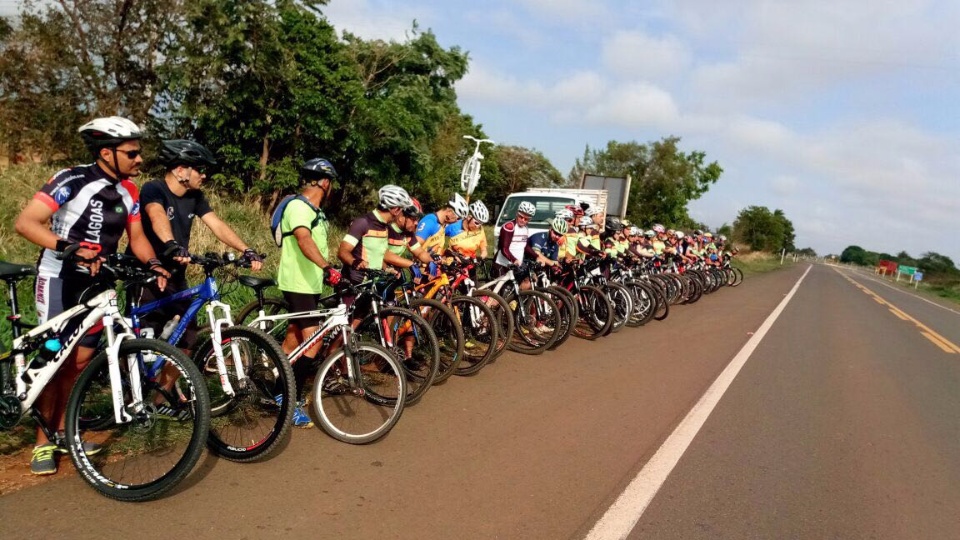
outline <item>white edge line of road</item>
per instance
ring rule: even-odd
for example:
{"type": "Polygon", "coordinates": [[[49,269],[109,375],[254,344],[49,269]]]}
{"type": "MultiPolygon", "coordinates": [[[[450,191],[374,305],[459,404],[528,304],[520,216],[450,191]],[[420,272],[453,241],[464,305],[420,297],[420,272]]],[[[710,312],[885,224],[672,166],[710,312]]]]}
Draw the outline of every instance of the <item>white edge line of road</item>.
{"type": "Polygon", "coordinates": [[[707,390],[696,404],[622,493],[586,536],[586,540],[602,540],[623,539],[627,537],[639,521],[646,509],[739,372],[769,330],[788,304],[811,269],[811,264],[790,291],[707,390]]]}
{"type": "Polygon", "coordinates": [[[853,274],[868,280],[882,285],[893,290],[915,298],[942,309],[960,316],[960,311],[957,311],[951,308],[932,301],[916,294],[892,285],[877,277],[856,269],[850,269],[853,274]]]}

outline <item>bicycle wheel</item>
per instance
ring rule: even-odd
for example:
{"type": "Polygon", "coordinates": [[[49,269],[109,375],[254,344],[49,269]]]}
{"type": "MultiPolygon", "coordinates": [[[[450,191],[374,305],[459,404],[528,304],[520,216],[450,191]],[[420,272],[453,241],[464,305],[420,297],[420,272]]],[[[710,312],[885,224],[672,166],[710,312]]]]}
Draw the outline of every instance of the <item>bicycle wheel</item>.
{"type": "Polygon", "coordinates": [[[132,417],[131,421],[120,423],[113,422],[101,429],[84,428],[80,419],[101,414],[104,406],[112,407],[112,388],[101,384],[103,373],[108,372],[107,352],[99,353],[82,372],[70,395],[66,412],[66,436],[72,461],[84,480],[103,496],[124,501],[143,501],[157,498],[180,482],[196,464],[202,452],[209,428],[209,399],[203,378],[198,369],[184,353],[168,343],[151,339],[131,339],[123,342],[118,349],[124,409],[132,417]],[[85,442],[100,445],[94,454],[84,451],[85,442]]]}
{"type": "Polygon", "coordinates": [[[385,307],[378,312],[381,323],[378,328],[374,314],[368,315],[359,325],[355,331],[355,335],[368,342],[382,345],[401,362],[407,378],[406,405],[412,405],[419,401],[433,383],[440,368],[441,358],[437,337],[427,321],[412,310],[396,307],[385,307]]]}
{"type": "MultiPolygon", "coordinates": [[[[284,320],[268,321],[261,321],[255,327],[265,332],[279,343],[282,343],[285,337],[288,320],[284,320]]],[[[255,299],[241,308],[234,319],[237,326],[248,326],[259,317],[259,313],[261,306],[255,299]]],[[[264,314],[268,316],[275,315],[286,314],[290,312],[289,306],[284,299],[264,297],[263,308],[264,314]]]]}
{"type": "Polygon", "coordinates": [[[556,341],[551,345],[550,349],[555,349],[564,343],[572,334],[578,318],[579,314],[576,302],[572,294],[567,290],[562,287],[554,285],[541,290],[548,294],[557,305],[561,318],[561,331],[556,341]]]}
{"type": "Polygon", "coordinates": [[[623,285],[616,283],[608,282],[603,285],[603,289],[612,303],[614,317],[610,332],[617,332],[625,326],[629,319],[633,309],[633,303],[631,295],[623,285]]]}
{"type": "Polygon", "coordinates": [[[326,358],[319,368],[313,390],[312,408],[319,425],[330,437],[351,444],[367,444],[378,440],[387,434],[398,421],[404,408],[406,389],[405,375],[401,366],[390,352],[378,345],[366,343],[349,346],[355,362],[354,368],[359,370],[358,377],[347,377],[346,352],[342,347],[326,358]]]}
{"type": "Polygon", "coordinates": [[[562,329],[559,310],[554,302],[545,294],[539,291],[521,290],[515,299],[507,299],[513,308],[515,328],[509,347],[513,351],[530,355],[539,355],[549,348],[557,339],[562,329]]]}
{"type": "Polygon", "coordinates": [[[419,314],[429,323],[437,338],[440,351],[440,364],[438,372],[434,380],[434,385],[448,379],[459,365],[464,355],[465,345],[465,336],[459,320],[450,308],[433,299],[418,299],[411,302],[411,308],[419,314]]]}
{"type": "Polygon", "coordinates": [[[496,346],[498,338],[498,324],[492,310],[480,299],[468,296],[455,296],[450,301],[450,306],[457,316],[465,336],[465,347],[463,359],[455,370],[455,374],[462,376],[475,374],[491,360],[496,351],[496,346]]]}
{"type": "Polygon", "coordinates": [[[208,445],[212,451],[227,459],[240,462],[250,461],[270,454],[282,441],[291,424],[295,394],[295,380],[289,360],[275,340],[264,332],[252,327],[235,326],[221,330],[220,349],[224,357],[228,379],[234,395],[226,394],[216,364],[216,351],[211,340],[205,341],[194,354],[194,360],[205,378],[211,404],[211,422],[208,445]],[[242,367],[245,376],[242,381],[237,379],[238,367],[242,367]]]}
{"type": "Polygon", "coordinates": [[[492,363],[507,350],[507,346],[510,340],[514,330],[514,321],[510,307],[506,300],[498,294],[485,289],[476,289],[470,294],[485,303],[493,312],[496,318],[498,324],[497,341],[493,356],[488,363],[492,363]]]}
{"type": "Polygon", "coordinates": [[[627,324],[632,327],[636,327],[643,326],[653,318],[656,305],[654,294],[651,286],[639,281],[632,280],[624,283],[633,294],[634,298],[634,309],[630,319],[627,324]]]}
{"type": "Polygon", "coordinates": [[[574,335],[587,340],[594,340],[608,333],[613,323],[613,306],[605,294],[598,287],[587,285],[580,288],[579,292],[575,295],[578,303],[579,317],[574,329],[574,335]]]}

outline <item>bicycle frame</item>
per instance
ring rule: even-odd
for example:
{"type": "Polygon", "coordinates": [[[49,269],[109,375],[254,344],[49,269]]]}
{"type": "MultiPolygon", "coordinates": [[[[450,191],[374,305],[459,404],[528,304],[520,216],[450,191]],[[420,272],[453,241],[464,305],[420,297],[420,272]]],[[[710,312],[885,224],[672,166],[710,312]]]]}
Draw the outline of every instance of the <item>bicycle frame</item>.
{"type": "MultiPolygon", "coordinates": [[[[125,410],[118,354],[119,348],[124,340],[137,338],[121,316],[118,308],[116,290],[107,290],[91,299],[68,310],[38,326],[14,340],[12,354],[15,365],[15,391],[23,412],[30,410],[38,397],[86,333],[102,320],[107,340],[108,371],[112,390],[114,418],[117,423],[126,423],[134,418],[125,410]],[[36,358],[26,365],[26,354],[38,348],[43,339],[60,333],[72,319],[83,317],[82,323],[66,340],[50,361],[41,364],[36,358]],[[114,322],[120,323],[122,331],[115,333],[114,322]]],[[[128,365],[131,375],[131,381],[139,381],[140,362],[135,358],[128,358],[128,365]]],[[[136,386],[130,389],[134,410],[142,406],[142,388],[136,386]]]]}
{"type": "MultiPolygon", "coordinates": [[[[202,283],[166,297],[141,305],[132,307],[130,311],[130,325],[139,336],[141,331],[140,316],[172,303],[191,298],[192,302],[167,340],[171,345],[176,345],[187,329],[189,324],[204,305],[210,325],[212,342],[219,345],[222,341],[222,328],[233,326],[230,306],[220,301],[220,296],[215,279],[209,274],[202,283]]],[[[215,345],[214,350],[219,378],[224,392],[232,397],[236,394],[229,380],[224,353],[221,347],[215,345]]],[[[244,381],[246,376],[241,362],[234,362],[237,380],[244,381]]],[[[239,346],[235,343],[231,343],[231,352],[234,358],[240,358],[239,346]]]]}

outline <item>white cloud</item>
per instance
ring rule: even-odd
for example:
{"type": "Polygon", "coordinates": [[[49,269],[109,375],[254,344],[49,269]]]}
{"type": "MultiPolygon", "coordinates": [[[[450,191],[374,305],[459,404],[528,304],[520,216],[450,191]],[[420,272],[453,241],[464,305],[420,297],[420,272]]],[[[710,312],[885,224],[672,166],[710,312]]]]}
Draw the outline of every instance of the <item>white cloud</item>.
{"type": "Polygon", "coordinates": [[[525,5],[531,13],[543,18],[568,23],[581,24],[591,20],[604,19],[609,16],[609,11],[601,0],[520,0],[520,4],[525,5]]]}
{"type": "Polygon", "coordinates": [[[655,80],[665,78],[673,78],[687,69],[691,61],[690,49],[676,36],[669,35],[657,38],[640,31],[617,31],[603,41],[601,56],[605,69],[623,79],[631,79],[642,78],[648,80],[655,80]]]}
{"type": "Polygon", "coordinates": [[[588,109],[586,118],[593,123],[630,128],[654,126],[660,128],[665,128],[678,122],[680,116],[677,106],[669,92],[645,82],[637,82],[614,88],[588,109]]]}
{"type": "Polygon", "coordinates": [[[366,0],[351,0],[347,1],[335,1],[321,8],[322,12],[333,25],[340,31],[346,30],[365,39],[377,39],[402,42],[406,40],[415,19],[422,29],[429,28],[439,20],[433,9],[422,6],[404,6],[391,3],[366,0]]]}

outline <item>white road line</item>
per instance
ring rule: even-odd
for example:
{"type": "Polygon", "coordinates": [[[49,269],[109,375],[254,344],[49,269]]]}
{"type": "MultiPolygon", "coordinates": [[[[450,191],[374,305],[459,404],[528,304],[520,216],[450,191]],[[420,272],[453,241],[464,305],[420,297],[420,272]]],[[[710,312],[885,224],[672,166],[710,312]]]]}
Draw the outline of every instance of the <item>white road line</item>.
{"type": "Polygon", "coordinates": [[[890,284],[881,279],[876,278],[875,275],[871,275],[863,271],[855,270],[851,269],[853,273],[865,279],[868,279],[889,288],[920,300],[937,307],[960,316],[960,311],[955,310],[923,297],[903,289],[890,284]]]}
{"type": "Polygon", "coordinates": [[[788,304],[811,269],[811,264],[790,291],[723,371],[653,456],[586,536],[586,540],[609,540],[626,538],[633,529],[656,494],[750,356],[788,304]]]}

